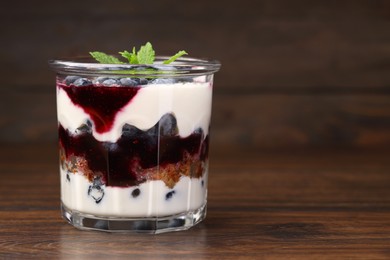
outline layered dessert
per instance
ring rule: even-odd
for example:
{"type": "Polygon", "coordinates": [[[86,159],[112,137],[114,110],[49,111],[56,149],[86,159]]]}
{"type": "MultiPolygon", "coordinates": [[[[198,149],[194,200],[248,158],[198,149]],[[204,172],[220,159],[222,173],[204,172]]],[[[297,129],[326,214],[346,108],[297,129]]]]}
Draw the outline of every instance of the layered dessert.
{"type": "Polygon", "coordinates": [[[206,205],[207,187],[209,138],[212,95],[212,75],[177,78],[145,78],[126,76],[83,76],[73,75],[69,76],[58,74],[57,79],[57,103],[60,156],[61,194],[62,203],[66,209],[96,216],[140,218],[147,217],[164,217],[200,209],[206,205]]]}
{"type": "Polygon", "coordinates": [[[130,231],[152,233],[157,233],[187,229],[202,221],[206,215],[209,138],[213,75],[221,68],[218,61],[184,58],[187,52],[182,50],[171,56],[156,56],[152,44],[148,42],[137,49],[124,50],[113,55],[98,51],[89,52],[90,56],[84,56],[67,59],[50,60],[49,64],[57,73],[56,85],[60,164],[62,215],[69,223],[78,228],[115,232],[125,232],[130,231]]]}

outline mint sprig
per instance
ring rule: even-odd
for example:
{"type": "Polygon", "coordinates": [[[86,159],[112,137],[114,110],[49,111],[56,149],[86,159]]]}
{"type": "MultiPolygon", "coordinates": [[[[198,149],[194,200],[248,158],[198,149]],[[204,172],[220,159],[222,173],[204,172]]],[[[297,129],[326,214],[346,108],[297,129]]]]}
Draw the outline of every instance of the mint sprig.
{"type": "Polygon", "coordinates": [[[137,64],[139,63],[135,47],[133,47],[131,55],[129,60],[130,64],[137,64]]]}
{"type": "MultiPolygon", "coordinates": [[[[131,52],[125,50],[119,53],[122,57],[126,58],[129,64],[153,64],[155,59],[155,52],[150,42],[148,42],[140,48],[138,52],[134,46],[131,52]]],[[[109,64],[126,64],[115,57],[104,53],[95,51],[96,52],[90,52],[90,55],[100,63],[109,64]]],[[[163,61],[163,64],[169,64],[173,62],[177,59],[184,55],[187,55],[187,52],[182,50],[177,53],[171,57],[167,60],[163,61]]]]}
{"type": "Polygon", "coordinates": [[[131,63],[130,61],[132,58],[132,53],[131,53],[126,50],[122,52],[119,52],[120,55],[125,58],[129,60],[130,64],[131,63]]]}
{"type": "Polygon", "coordinates": [[[96,51],[94,52],[90,52],[90,55],[98,61],[98,62],[106,64],[124,64],[120,60],[113,56],[105,54],[106,53],[96,51]]]}
{"type": "Polygon", "coordinates": [[[150,42],[148,42],[143,46],[141,46],[141,47],[137,54],[137,57],[139,64],[153,64],[155,57],[155,52],[150,42]]]}
{"type": "Polygon", "coordinates": [[[171,57],[167,60],[164,61],[163,64],[169,64],[173,62],[177,59],[184,55],[185,55],[189,54],[185,51],[183,50],[181,51],[180,51],[171,57]]]}

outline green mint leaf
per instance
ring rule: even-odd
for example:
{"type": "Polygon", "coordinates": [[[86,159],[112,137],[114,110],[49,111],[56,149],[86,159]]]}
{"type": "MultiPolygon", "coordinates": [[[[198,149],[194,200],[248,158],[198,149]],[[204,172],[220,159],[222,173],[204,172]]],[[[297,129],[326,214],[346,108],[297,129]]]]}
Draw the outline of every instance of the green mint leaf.
{"type": "Polygon", "coordinates": [[[94,52],[90,52],[90,55],[99,62],[105,64],[124,64],[120,60],[113,56],[105,54],[106,53],[96,51],[94,52]]]}
{"type": "Polygon", "coordinates": [[[136,51],[135,50],[135,46],[133,49],[133,52],[131,53],[126,50],[122,52],[120,52],[118,53],[122,55],[121,56],[127,59],[130,64],[139,64],[137,57],[136,51]]]}
{"type": "Polygon", "coordinates": [[[184,55],[185,55],[189,54],[185,51],[184,50],[180,51],[171,57],[167,60],[164,61],[163,64],[169,64],[173,62],[178,58],[179,58],[184,55]]]}
{"type": "MultiPolygon", "coordinates": [[[[155,57],[155,52],[150,42],[148,42],[143,46],[141,46],[141,47],[137,54],[137,57],[139,64],[153,64],[155,57]]],[[[133,52],[134,54],[134,50],[133,48],[133,52]]]]}
{"type": "MultiPolygon", "coordinates": [[[[155,51],[154,51],[151,43],[147,42],[145,45],[141,46],[138,52],[137,52],[135,47],[133,47],[132,52],[125,50],[122,52],[118,52],[121,56],[127,59],[129,64],[153,64],[155,59],[155,51]]],[[[96,52],[90,52],[90,55],[98,61],[98,62],[108,64],[125,64],[115,57],[104,53],[95,51],[96,52]]],[[[183,56],[188,54],[185,50],[181,50],[167,60],[163,61],[163,64],[169,64],[173,62],[177,59],[183,56]]],[[[145,71],[147,75],[152,72],[149,71],[145,71]]]]}
{"type": "Polygon", "coordinates": [[[139,62],[137,56],[136,49],[134,46],[129,60],[130,64],[139,64],[139,62]]]}
{"type": "Polygon", "coordinates": [[[126,50],[122,51],[124,52],[119,52],[120,55],[125,58],[129,60],[130,63],[131,55],[133,55],[126,50]]]}

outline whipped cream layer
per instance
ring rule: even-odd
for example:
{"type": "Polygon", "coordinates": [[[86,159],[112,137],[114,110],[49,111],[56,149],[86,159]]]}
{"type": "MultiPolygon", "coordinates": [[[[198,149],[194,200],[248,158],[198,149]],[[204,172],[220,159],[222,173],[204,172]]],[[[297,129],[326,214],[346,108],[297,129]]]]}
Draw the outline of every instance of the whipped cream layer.
{"type": "Polygon", "coordinates": [[[61,198],[64,205],[71,210],[99,216],[122,217],[161,217],[178,214],[198,209],[206,204],[207,194],[207,172],[200,178],[181,177],[179,181],[173,189],[168,188],[162,180],[148,181],[137,186],[125,188],[121,187],[113,187],[99,186],[98,191],[82,174],[76,173],[74,174],[60,169],[61,183],[61,198]],[[134,197],[134,190],[138,189],[137,193],[134,197]],[[96,199],[101,199],[97,204],[96,199]]]}
{"type": "MultiPolygon", "coordinates": [[[[164,114],[171,113],[175,115],[180,136],[185,137],[189,135],[196,129],[201,128],[207,137],[209,128],[211,113],[212,91],[212,87],[210,82],[192,82],[190,83],[158,84],[146,85],[139,89],[135,96],[122,108],[117,113],[111,128],[108,132],[99,133],[93,129],[93,135],[98,141],[107,142],[115,142],[120,138],[123,125],[126,124],[132,125],[142,130],[148,129],[155,125],[164,114]]],[[[93,121],[83,108],[73,103],[65,91],[61,87],[57,87],[57,115],[59,123],[68,131],[73,132],[88,120],[93,121]]]]}

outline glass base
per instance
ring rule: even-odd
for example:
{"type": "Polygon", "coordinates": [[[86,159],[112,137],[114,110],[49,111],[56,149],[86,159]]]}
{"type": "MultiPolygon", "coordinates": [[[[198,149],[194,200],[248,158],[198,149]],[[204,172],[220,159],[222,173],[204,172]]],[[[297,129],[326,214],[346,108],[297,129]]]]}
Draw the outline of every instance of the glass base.
{"type": "Polygon", "coordinates": [[[63,218],[76,228],[83,230],[95,230],[109,232],[123,232],[144,233],[148,233],[152,234],[168,232],[185,230],[190,228],[201,222],[206,216],[206,205],[204,205],[200,208],[194,211],[187,212],[180,214],[170,216],[160,217],[134,218],[125,218],[115,217],[115,218],[104,216],[96,216],[75,211],[70,210],[63,204],[61,204],[61,209],[63,218]]]}

